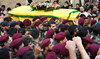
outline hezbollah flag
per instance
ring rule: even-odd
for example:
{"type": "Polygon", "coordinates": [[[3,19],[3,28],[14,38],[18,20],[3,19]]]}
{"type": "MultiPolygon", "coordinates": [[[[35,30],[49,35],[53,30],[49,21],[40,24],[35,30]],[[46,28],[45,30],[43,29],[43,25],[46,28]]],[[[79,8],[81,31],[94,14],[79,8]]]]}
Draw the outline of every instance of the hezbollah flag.
{"type": "Polygon", "coordinates": [[[72,9],[61,9],[49,11],[39,10],[32,10],[30,6],[22,6],[17,8],[16,8],[10,11],[9,14],[12,15],[12,18],[17,20],[18,21],[23,21],[25,19],[30,19],[32,22],[32,19],[36,16],[42,17],[43,16],[47,16],[49,18],[54,17],[58,19],[61,18],[69,20],[73,20],[77,18],[79,16],[80,12],[76,10],[72,9]]]}

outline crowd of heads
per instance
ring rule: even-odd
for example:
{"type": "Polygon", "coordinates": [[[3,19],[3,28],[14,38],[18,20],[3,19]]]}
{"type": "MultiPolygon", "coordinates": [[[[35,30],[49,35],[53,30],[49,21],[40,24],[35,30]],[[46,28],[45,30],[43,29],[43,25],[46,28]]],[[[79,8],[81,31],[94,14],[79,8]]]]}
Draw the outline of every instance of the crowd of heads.
{"type": "MultiPolygon", "coordinates": [[[[93,3],[86,1],[83,7],[78,3],[76,4],[76,8],[72,8],[72,6],[71,5],[71,9],[73,9],[80,11],[80,14],[78,18],[73,21],[71,20],[61,18],[57,19],[55,17],[49,18],[46,16],[38,17],[37,15],[35,18],[34,16],[32,21],[29,20],[31,19],[26,19],[23,21],[17,21],[13,19],[10,17],[5,17],[7,16],[9,11],[11,11],[11,9],[10,7],[6,9],[6,6],[4,5],[1,6],[0,11],[0,47],[0,59],[12,59],[16,58],[21,59],[93,59],[97,58],[96,59],[100,58],[100,12],[99,3],[100,2],[96,1],[93,3]]],[[[70,7],[69,3],[66,1],[63,7],[60,8],[70,9],[69,7],[70,7]]],[[[15,6],[15,8],[19,7],[22,5],[19,3],[18,2],[15,6]]],[[[55,1],[52,3],[56,4],[59,2],[55,1]]],[[[49,3],[49,1],[46,1],[46,3],[49,3]]]]}

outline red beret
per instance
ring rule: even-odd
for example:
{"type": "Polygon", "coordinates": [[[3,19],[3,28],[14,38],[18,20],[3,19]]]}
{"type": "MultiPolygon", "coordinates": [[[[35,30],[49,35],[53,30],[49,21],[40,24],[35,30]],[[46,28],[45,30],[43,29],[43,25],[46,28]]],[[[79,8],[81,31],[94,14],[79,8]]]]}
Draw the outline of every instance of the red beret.
{"type": "Polygon", "coordinates": [[[38,16],[36,17],[34,17],[33,21],[37,20],[35,19],[40,19],[38,16]]]}
{"type": "Polygon", "coordinates": [[[41,24],[41,21],[37,21],[34,23],[34,27],[35,27],[41,24]]]}
{"type": "Polygon", "coordinates": [[[19,57],[20,57],[25,53],[31,49],[29,48],[31,47],[27,46],[25,47],[24,47],[18,50],[17,54],[15,54],[19,57]]]}
{"type": "Polygon", "coordinates": [[[13,40],[17,39],[22,37],[22,33],[15,33],[12,37],[13,40]]]}
{"type": "Polygon", "coordinates": [[[57,18],[53,17],[49,20],[51,20],[55,21],[56,19],[57,18]]]}
{"type": "Polygon", "coordinates": [[[79,25],[83,25],[84,23],[85,18],[84,20],[84,18],[80,18],[78,22],[79,25]]]}
{"type": "Polygon", "coordinates": [[[96,22],[96,20],[91,20],[91,24],[95,24],[96,22]]]}
{"type": "Polygon", "coordinates": [[[57,34],[56,33],[55,40],[59,41],[64,39],[66,35],[64,32],[61,32],[57,34]]]}
{"type": "Polygon", "coordinates": [[[50,53],[49,51],[46,57],[46,59],[57,59],[55,52],[51,51],[50,53]]]}
{"type": "Polygon", "coordinates": [[[65,19],[66,20],[63,20],[62,24],[65,24],[69,21],[65,19]]]}
{"type": "Polygon", "coordinates": [[[10,45],[12,47],[17,47],[21,45],[22,43],[22,38],[18,38],[18,39],[12,41],[10,45]]]}
{"type": "Polygon", "coordinates": [[[54,51],[56,53],[60,53],[60,49],[61,43],[58,43],[57,45],[56,43],[52,49],[52,51],[54,51]]]}
{"type": "Polygon", "coordinates": [[[67,56],[69,55],[69,51],[65,48],[66,42],[64,43],[59,43],[55,45],[52,49],[52,51],[55,51],[53,52],[58,53],[62,55],[67,56]]]}
{"type": "Polygon", "coordinates": [[[96,44],[92,43],[94,44],[92,44],[89,46],[89,50],[92,55],[92,56],[96,56],[98,51],[100,47],[100,45],[96,44]]]}
{"type": "Polygon", "coordinates": [[[65,56],[69,56],[69,51],[65,48],[66,42],[65,43],[61,43],[60,48],[60,54],[65,56]]]}
{"type": "Polygon", "coordinates": [[[31,25],[31,21],[29,19],[25,19],[23,22],[24,25],[26,26],[30,26],[31,25]]]}
{"type": "Polygon", "coordinates": [[[40,47],[44,48],[50,44],[50,39],[45,39],[45,41],[44,39],[40,45],[40,47]]]}
{"type": "Polygon", "coordinates": [[[44,16],[39,19],[42,21],[42,22],[47,19],[47,16],[44,16]]]}
{"type": "Polygon", "coordinates": [[[92,43],[94,43],[94,41],[88,37],[84,37],[81,39],[85,42],[92,43]]]}
{"type": "Polygon", "coordinates": [[[55,31],[52,29],[48,31],[46,35],[47,38],[52,38],[52,36],[53,36],[55,31]]]}
{"type": "Polygon", "coordinates": [[[0,43],[4,43],[5,42],[9,39],[9,35],[7,34],[5,35],[0,37],[0,43]]]}

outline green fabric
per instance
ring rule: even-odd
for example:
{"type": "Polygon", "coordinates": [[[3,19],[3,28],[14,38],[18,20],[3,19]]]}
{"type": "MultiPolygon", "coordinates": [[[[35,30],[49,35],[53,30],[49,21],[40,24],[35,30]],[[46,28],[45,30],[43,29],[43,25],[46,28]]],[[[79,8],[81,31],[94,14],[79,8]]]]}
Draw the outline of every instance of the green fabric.
{"type": "Polygon", "coordinates": [[[67,20],[69,19],[72,13],[77,13],[79,11],[76,10],[71,12],[70,12],[68,17],[67,20]]]}

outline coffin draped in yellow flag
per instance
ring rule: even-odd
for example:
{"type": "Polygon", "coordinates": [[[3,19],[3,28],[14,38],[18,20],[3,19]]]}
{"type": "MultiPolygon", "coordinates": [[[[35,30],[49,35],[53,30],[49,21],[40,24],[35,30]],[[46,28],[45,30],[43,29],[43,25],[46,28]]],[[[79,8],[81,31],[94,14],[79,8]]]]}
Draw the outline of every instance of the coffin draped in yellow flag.
{"type": "Polygon", "coordinates": [[[30,6],[23,6],[16,8],[10,11],[9,14],[13,16],[11,17],[17,21],[23,21],[25,19],[30,19],[32,22],[32,19],[36,16],[42,17],[43,16],[47,16],[49,18],[54,17],[58,19],[61,18],[69,20],[73,20],[77,18],[80,14],[80,12],[76,10],[72,9],[61,9],[49,11],[39,10],[32,10],[30,6]]]}

